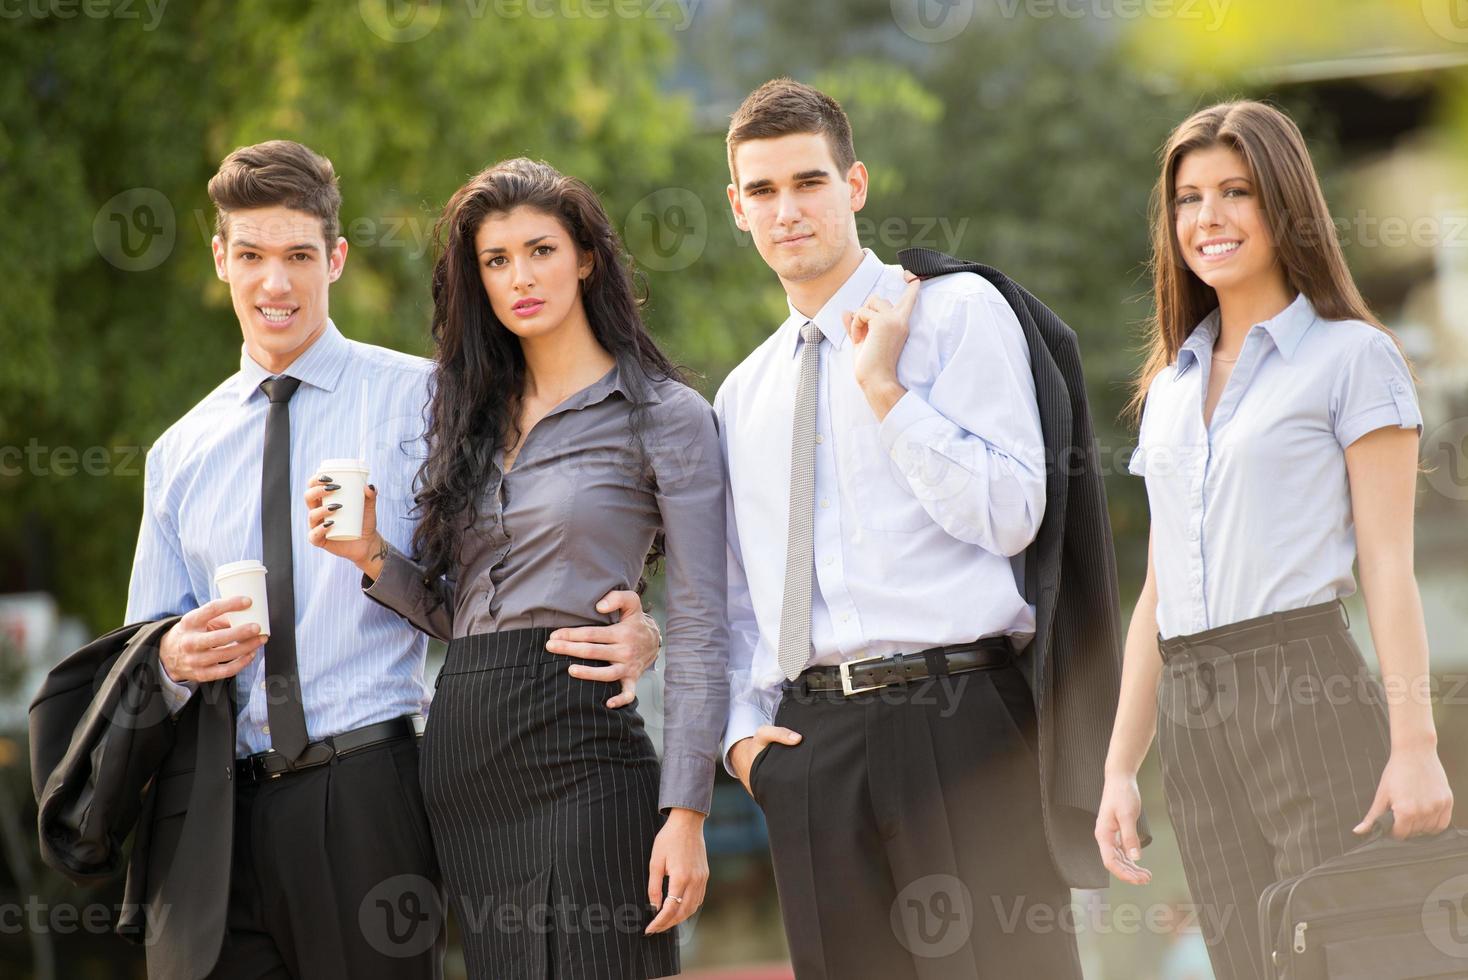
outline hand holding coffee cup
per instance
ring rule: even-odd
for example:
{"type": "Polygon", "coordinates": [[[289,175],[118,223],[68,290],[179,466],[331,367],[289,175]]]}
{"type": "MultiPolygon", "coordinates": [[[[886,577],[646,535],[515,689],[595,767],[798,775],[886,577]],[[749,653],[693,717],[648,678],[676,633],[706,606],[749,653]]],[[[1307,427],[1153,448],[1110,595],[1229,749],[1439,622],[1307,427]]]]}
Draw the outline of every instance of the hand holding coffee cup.
{"type": "Polygon", "coordinates": [[[339,523],[341,514],[348,512],[351,501],[337,499],[337,494],[347,488],[335,479],[337,474],[325,470],[313,480],[305,494],[305,500],[308,510],[308,540],[312,545],[360,565],[373,556],[379,544],[376,527],[375,504],[377,493],[374,486],[366,485],[362,488],[360,502],[356,508],[358,534],[349,538],[333,538],[330,533],[339,523]]]}
{"type": "Polygon", "coordinates": [[[176,682],[205,682],[233,677],[252,662],[267,638],[254,618],[232,627],[228,616],[250,610],[253,601],[247,596],[235,595],[212,601],[184,615],[163,637],[160,643],[160,661],[169,678],[176,682]]]}

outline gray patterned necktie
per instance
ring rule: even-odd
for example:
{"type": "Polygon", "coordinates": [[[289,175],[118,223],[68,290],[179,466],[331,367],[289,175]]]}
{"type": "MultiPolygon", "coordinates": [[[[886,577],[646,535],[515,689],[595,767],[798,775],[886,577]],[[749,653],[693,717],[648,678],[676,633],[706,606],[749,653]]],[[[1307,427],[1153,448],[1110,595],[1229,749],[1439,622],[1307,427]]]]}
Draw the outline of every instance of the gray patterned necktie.
{"type": "Polygon", "coordinates": [[[822,333],[812,321],[801,327],[802,349],[794,415],[790,477],[789,524],[783,603],[777,656],[780,667],[787,678],[793,680],[806,666],[810,653],[814,528],[816,402],[822,333]]]}

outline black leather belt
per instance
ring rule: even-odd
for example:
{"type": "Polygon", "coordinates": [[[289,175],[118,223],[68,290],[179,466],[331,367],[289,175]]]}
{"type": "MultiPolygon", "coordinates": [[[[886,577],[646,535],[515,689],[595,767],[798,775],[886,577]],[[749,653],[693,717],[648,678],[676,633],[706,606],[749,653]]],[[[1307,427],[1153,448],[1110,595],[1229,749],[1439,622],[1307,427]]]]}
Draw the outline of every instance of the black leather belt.
{"type": "Polygon", "coordinates": [[[889,686],[939,676],[974,670],[999,668],[1013,663],[1014,653],[1008,637],[987,637],[971,643],[936,647],[913,653],[902,653],[848,661],[839,665],[807,668],[794,681],[786,683],[785,689],[796,694],[838,691],[848,696],[889,686]]]}
{"type": "Polygon", "coordinates": [[[314,768],[330,763],[333,759],[345,757],[383,743],[421,735],[424,724],[423,716],[415,714],[403,716],[311,742],[293,764],[273,749],[235,760],[235,772],[241,783],[252,783],[314,768]]]}

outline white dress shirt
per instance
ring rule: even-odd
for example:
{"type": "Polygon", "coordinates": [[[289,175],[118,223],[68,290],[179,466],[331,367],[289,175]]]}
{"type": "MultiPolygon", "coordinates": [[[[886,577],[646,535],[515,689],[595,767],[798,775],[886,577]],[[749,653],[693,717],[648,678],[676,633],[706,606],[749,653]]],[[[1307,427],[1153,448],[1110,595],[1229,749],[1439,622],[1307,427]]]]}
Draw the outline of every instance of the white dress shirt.
{"type": "MultiPolygon", "coordinates": [[[[1011,634],[1025,641],[1034,633],[1034,609],[1020,594],[1018,556],[1036,536],[1044,511],[1044,451],[1032,374],[1022,329],[1004,298],[982,277],[968,272],[940,277],[922,285],[898,368],[898,381],[908,390],[880,424],[854,379],[854,350],[841,318],[875,294],[896,303],[906,287],[901,269],[866,251],[860,266],[812,319],[823,335],[817,397],[812,666],[1011,634]]],[[[728,468],[728,521],[731,708],[723,752],[773,718],[784,676],[776,659],[785,576],[793,418],[804,317],[792,308],[785,322],[728,376],[714,401],[728,468]]]]}
{"type": "MultiPolygon", "coordinates": [[[[410,547],[412,485],[422,454],[423,414],[432,368],[427,360],[347,340],[330,321],[324,333],[284,373],[303,382],[290,401],[292,506],[297,659],[308,735],[313,740],[426,709],[428,697],[424,684],[426,637],[405,620],[362,595],[357,567],[308,543],[305,492],[322,459],[358,456],[363,445],[377,497],[377,527],[397,548],[410,547]]],[[[271,374],[242,351],[240,369],[169,428],[150,449],[146,462],[144,511],[130,585],[126,621],[135,622],[185,613],[217,597],[212,575],[219,564],[262,557],[261,472],[268,400],[257,386],[271,374]]],[[[236,753],[241,757],[271,747],[263,676],[268,643],[234,681],[239,708],[236,753]]],[[[168,684],[164,683],[176,709],[186,702],[195,685],[168,684]]],[[[267,569],[267,594],[275,587],[267,569]]]]}
{"type": "Polygon", "coordinates": [[[1129,471],[1145,478],[1151,514],[1152,557],[1158,590],[1157,624],[1164,638],[1190,634],[1268,614],[1330,601],[1354,594],[1355,535],[1344,449],[1369,432],[1382,427],[1421,428],[1421,417],[1410,372],[1391,337],[1364,321],[1323,321],[1302,293],[1280,314],[1251,328],[1207,428],[1202,420],[1219,323],[1217,309],[1195,328],[1171,364],[1151,382],[1129,471]]]}

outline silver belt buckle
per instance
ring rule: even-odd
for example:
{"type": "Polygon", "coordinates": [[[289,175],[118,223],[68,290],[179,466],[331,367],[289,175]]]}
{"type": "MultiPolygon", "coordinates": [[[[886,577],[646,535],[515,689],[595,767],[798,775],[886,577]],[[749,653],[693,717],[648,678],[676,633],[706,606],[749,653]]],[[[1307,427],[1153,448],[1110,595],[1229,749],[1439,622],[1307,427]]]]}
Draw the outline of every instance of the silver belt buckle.
{"type": "Polygon", "coordinates": [[[844,696],[848,696],[888,686],[884,684],[875,684],[863,687],[853,687],[851,669],[860,664],[887,659],[882,656],[871,656],[841,663],[838,668],[844,696]]]}

